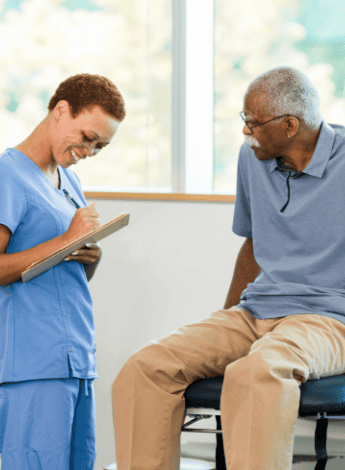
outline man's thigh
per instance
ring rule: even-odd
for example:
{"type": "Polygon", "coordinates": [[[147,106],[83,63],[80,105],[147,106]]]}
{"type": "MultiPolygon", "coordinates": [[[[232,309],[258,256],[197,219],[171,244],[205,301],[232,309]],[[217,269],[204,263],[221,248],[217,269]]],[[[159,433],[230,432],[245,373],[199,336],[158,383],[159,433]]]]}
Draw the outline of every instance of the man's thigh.
{"type": "MultiPolygon", "coordinates": [[[[2,432],[3,436],[2,456],[2,470],[70,470],[73,445],[73,425],[80,409],[81,381],[76,378],[68,379],[52,379],[38,380],[1,384],[0,392],[6,411],[1,418],[6,418],[6,423],[2,432]]],[[[80,428],[80,446],[86,428],[80,428]]],[[[94,423],[89,422],[89,427],[94,427],[94,423]]],[[[88,470],[94,467],[84,467],[88,470]]]]}
{"type": "Polygon", "coordinates": [[[138,364],[145,374],[152,377],[171,393],[176,393],[178,390],[173,390],[175,381],[171,378],[178,379],[178,375],[183,374],[183,381],[191,383],[197,379],[224,374],[225,369],[228,364],[248,354],[253,342],[259,338],[255,325],[255,320],[250,313],[235,307],[228,310],[220,310],[211,314],[200,321],[180,328],[165,338],[152,341],[144,348],[132,356],[131,360],[138,364]]]}
{"type": "Polygon", "coordinates": [[[273,352],[275,350],[279,358],[279,352],[292,354],[303,363],[306,367],[302,367],[300,373],[296,370],[297,378],[303,382],[309,378],[313,379],[317,379],[323,376],[328,376],[341,374],[345,372],[345,325],[341,322],[325,315],[309,314],[299,314],[281,318],[280,322],[270,331],[266,332],[259,341],[253,344],[250,353],[251,354],[263,349],[273,352]]]}

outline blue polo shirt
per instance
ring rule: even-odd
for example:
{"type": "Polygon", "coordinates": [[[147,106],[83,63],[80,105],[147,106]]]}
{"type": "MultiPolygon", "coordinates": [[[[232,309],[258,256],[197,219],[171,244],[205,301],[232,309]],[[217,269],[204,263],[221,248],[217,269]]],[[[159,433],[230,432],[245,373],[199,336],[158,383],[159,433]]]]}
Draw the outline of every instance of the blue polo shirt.
{"type": "Polygon", "coordinates": [[[252,239],[255,259],[261,269],[259,276],[243,291],[239,305],[252,313],[254,317],[261,319],[308,313],[330,316],[345,323],[345,127],[338,125],[328,125],[324,121],[313,156],[307,167],[301,172],[297,173],[285,165],[281,158],[264,161],[258,160],[247,142],[241,148],[238,165],[237,194],[234,213],[233,230],[235,234],[252,239]]]}
{"type": "MultiPolygon", "coordinates": [[[[97,378],[95,354],[95,334],[92,301],[84,268],[81,263],[75,261],[63,262],[25,283],[20,281],[0,286],[0,382],[8,382],[50,378],[64,378],[73,377],[89,379],[97,378]]],[[[9,148],[0,157],[0,224],[6,225],[12,232],[6,253],[13,253],[23,251],[63,234],[68,228],[77,209],[67,200],[62,190],[66,189],[80,206],[86,206],[80,183],[74,172],[59,166],[61,188],[57,189],[52,186],[45,175],[34,162],[18,150],[9,148]]]]}

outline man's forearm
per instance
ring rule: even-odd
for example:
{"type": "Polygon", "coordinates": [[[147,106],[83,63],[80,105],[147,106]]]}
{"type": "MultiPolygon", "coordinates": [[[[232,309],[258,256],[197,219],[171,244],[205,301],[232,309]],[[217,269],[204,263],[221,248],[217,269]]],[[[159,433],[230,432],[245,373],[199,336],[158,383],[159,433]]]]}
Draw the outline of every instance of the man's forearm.
{"type": "Polygon", "coordinates": [[[255,261],[253,249],[252,239],[246,239],[239,253],[236,263],[233,277],[227,297],[224,307],[225,310],[239,304],[241,294],[248,284],[254,281],[260,272],[260,267],[255,261]]]}

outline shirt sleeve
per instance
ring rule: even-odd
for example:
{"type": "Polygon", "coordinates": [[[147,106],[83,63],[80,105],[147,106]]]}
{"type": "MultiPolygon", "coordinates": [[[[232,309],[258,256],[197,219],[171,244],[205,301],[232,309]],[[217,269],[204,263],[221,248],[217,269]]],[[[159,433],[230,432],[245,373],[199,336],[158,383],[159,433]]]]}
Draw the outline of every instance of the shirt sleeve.
{"type": "Polygon", "coordinates": [[[15,171],[14,171],[5,164],[0,164],[0,223],[6,226],[14,233],[23,218],[26,211],[27,205],[24,189],[20,179],[15,171]]]}
{"type": "Polygon", "coordinates": [[[252,229],[250,205],[249,186],[247,163],[248,144],[244,144],[241,148],[238,163],[236,198],[232,230],[236,234],[243,237],[252,238],[252,229]]]}

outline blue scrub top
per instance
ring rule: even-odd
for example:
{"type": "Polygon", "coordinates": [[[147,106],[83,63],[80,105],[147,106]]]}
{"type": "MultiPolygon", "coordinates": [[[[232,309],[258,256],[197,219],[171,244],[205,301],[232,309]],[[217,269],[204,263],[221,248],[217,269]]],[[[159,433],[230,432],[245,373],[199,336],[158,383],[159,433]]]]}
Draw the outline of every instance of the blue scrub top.
{"type": "Polygon", "coordinates": [[[345,201],[345,130],[344,126],[323,124],[312,159],[302,172],[297,173],[285,165],[281,158],[264,161],[258,160],[247,142],[241,148],[238,165],[237,192],[233,224],[233,231],[238,235],[253,239],[254,256],[262,272],[242,293],[240,306],[250,311],[254,317],[261,319],[307,313],[326,315],[345,323],[345,219],[344,215],[345,201]]]}
{"type": "MultiPolygon", "coordinates": [[[[95,334],[92,301],[83,264],[74,261],[60,263],[26,283],[19,281],[0,286],[0,383],[40,379],[73,377],[88,379],[97,378],[95,354],[95,334]]],[[[8,148],[0,157],[0,224],[6,225],[12,232],[6,253],[13,253],[23,251],[63,234],[68,229],[76,209],[65,197],[63,189],[67,190],[80,206],[87,206],[79,180],[73,171],[59,167],[61,185],[60,189],[54,188],[40,169],[31,159],[16,149],[8,148]]]]}

